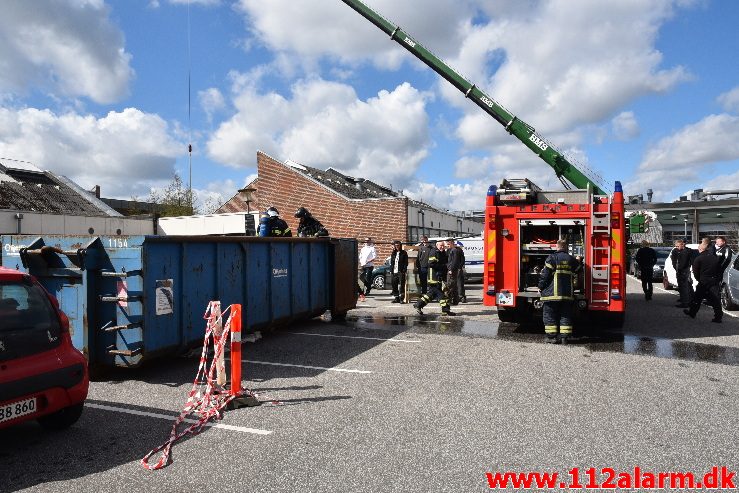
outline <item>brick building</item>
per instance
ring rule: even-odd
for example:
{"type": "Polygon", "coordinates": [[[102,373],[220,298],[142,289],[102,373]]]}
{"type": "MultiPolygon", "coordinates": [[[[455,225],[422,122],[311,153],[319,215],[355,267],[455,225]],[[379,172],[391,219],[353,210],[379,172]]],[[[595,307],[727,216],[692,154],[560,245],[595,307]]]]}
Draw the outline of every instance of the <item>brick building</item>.
{"type": "MultiPolygon", "coordinates": [[[[250,211],[263,210],[270,206],[276,206],[295,234],[298,221],[292,216],[299,207],[306,207],[329,231],[332,236],[364,239],[365,235],[372,237],[377,245],[379,258],[385,258],[392,249],[389,242],[396,239],[406,242],[415,242],[422,233],[431,236],[468,236],[480,234],[482,223],[474,219],[448,213],[423,203],[412,200],[401,193],[366,179],[350,177],[330,168],[324,171],[288,161],[284,163],[258,151],[257,156],[257,170],[258,178],[248,186],[256,190],[248,205],[250,211]]],[[[237,194],[215,212],[242,212],[247,210],[247,205],[237,194]]]]}

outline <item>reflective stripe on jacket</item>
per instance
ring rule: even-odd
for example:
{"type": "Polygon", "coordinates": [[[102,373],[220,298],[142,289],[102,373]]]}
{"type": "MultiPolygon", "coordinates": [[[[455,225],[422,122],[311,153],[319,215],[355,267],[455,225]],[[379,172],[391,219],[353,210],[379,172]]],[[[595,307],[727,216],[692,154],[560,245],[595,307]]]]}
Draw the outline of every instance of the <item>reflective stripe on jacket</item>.
{"type": "Polygon", "coordinates": [[[541,291],[541,301],[574,300],[574,274],[579,265],[576,259],[568,253],[563,251],[559,251],[550,255],[545,259],[545,266],[541,273],[538,286],[541,291]]]}

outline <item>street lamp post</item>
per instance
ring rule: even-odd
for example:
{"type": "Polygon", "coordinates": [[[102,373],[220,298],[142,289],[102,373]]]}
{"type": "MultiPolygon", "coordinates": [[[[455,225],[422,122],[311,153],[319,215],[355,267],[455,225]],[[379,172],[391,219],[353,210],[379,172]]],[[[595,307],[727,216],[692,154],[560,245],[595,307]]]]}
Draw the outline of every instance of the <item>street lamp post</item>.
{"type": "Polygon", "coordinates": [[[250,203],[253,199],[253,194],[256,190],[255,188],[249,187],[238,190],[239,198],[246,203],[247,207],[247,213],[250,213],[250,203]]]}

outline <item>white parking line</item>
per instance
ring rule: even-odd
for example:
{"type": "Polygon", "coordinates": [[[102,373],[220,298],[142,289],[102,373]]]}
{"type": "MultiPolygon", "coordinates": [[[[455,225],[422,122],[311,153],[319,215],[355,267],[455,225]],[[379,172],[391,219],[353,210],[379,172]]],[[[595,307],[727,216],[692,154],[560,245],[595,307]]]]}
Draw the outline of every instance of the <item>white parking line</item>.
{"type": "MultiPolygon", "coordinates": [[[[250,360],[242,360],[243,363],[261,364],[263,365],[280,366],[301,368],[331,371],[350,373],[369,374],[373,373],[371,371],[350,369],[339,368],[333,367],[334,368],[312,366],[302,365],[283,363],[279,363],[262,361],[250,360]]],[[[229,357],[224,358],[228,361],[230,361],[229,357]]]]}
{"type": "MultiPolygon", "coordinates": [[[[129,414],[173,421],[177,418],[175,416],[141,411],[133,409],[118,407],[89,403],[85,403],[85,407],[109,411],[129,414]]],[[[219,423],[213,423],[209,422],[205,426],[234,431],[262,435],[268,435],[274,433],[271,431],[263,430],[244,427],[219,423]]],[[[183,421],[194,424],[199,422],[193,419],[186,419],[183,421]]]]}
{"type": "MultiPolygon", "coordinates": [[[[663,288],[655,284],[653,284],[653,288],[672,295],[677,296],[680,294],[674,291],[666,290],[663,288]]],[[[727,311],[728,310],[723,310],[723,313],[728,316],[735,318],[739,318],[739,315],[734,314],[727,311]]],[[[641,281],[634,276],[630,274],[629,273],[629,277],[631,277],[636,280],[640,282],[641,281]]]]}
{"type": "Polygon", "coordinates": [[[423,342],[420,340],[409,340],[390,338],[377,338],[373,337],[353,336],[338,335],[328,334],[308,333],[300,332],[289,332],[290,334],[310,336],[342,338],[357,339],[374,340],[391,342],[410,343],[418,343],[423,342]]]}

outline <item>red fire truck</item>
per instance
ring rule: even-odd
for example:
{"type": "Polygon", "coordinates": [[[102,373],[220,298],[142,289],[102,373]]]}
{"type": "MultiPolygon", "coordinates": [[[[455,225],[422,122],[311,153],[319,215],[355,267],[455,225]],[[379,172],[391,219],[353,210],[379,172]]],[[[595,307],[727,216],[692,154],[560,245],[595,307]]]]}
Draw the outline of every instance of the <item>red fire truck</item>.
{"type": "Polygon", "coordinates": [[[626,234],[623,195],[620,183],[616,182],[614,193],[610,195],[601,177],[584,167],[574,163],[536,132],[534,128],[511,113],[496,101],[456,72],[398,26],[390,22],[358,0],[342,0],[443,77],[553,168],[566,190],[544,191],[526,179],[504,180],[500,187],[491,186],[487,195],[485,218],[484,273],[484,304],[497,307],[500,320],[521,322],[541,307],[537,284],[540,270],[547,255],[555,250],[557,239],[567,239],[570,253],[582,258],[583,265],[577,287],[577,306],[579,314],[586,313],[611,325],[622,325],[625,305],[625,256],[626,234]]]}
{"type": "Polygon", "coordinates": [[[625,242],[626,238],[623,195],[620,183],[616,182],[615,191],[612,196],[593,193],[592,188],[550,191],[542,190],[528,180],[504,180],[500,187],[491,186],[488,192],[485,212],[484,283],[484,305],[498,306],[498,316],[503,321],[522,322],[542,307],[538,288],[539,274],[548,255],[555,251],[557,239],[566,239],[569,253],[581,259],[582,267],[576,279],[576,306],[580,315],[587,313],[590,317],[610,326],[621,326],[625,307],[625,242]]]}

